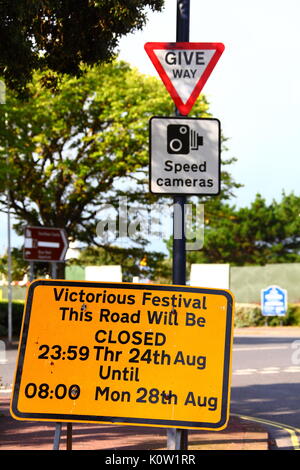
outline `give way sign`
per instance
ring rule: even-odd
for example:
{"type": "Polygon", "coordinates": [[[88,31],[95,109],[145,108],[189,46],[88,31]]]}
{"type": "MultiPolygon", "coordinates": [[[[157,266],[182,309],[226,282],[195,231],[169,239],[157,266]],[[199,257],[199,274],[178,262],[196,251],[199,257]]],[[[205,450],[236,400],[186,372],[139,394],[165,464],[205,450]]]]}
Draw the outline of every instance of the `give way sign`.
{"type": "Polygon", "coordinates": [[[147,53],[173,100],[177,108],[182,115],[187,115],[191,110],[196,100],[224,50],[224,45],[221,43],[204,43],[182,42],[173,43],[149,42],[144,47],[147,53]]]}

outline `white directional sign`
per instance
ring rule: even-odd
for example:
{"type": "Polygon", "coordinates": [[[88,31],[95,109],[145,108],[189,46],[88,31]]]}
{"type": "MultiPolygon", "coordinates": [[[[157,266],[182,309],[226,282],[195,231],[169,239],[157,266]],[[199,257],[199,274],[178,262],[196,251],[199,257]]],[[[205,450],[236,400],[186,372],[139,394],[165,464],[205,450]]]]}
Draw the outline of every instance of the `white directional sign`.
{"type": "Polygon", "coordinates": [[[182,115],[187,115],[190,111],[210,75],[224,50],[224,45],[221,43],[197,43],[183,42],[173,43],[149,42],[144,46],[147,53],[173,100],[177,108],[182,115]]]}
{"type": "Polygon", "coordinates": [[[153,117],[150,122],[150,192],[157,194],[217,195],[220,191],[220,122],[216,119],[183,118],[153,117]]]}

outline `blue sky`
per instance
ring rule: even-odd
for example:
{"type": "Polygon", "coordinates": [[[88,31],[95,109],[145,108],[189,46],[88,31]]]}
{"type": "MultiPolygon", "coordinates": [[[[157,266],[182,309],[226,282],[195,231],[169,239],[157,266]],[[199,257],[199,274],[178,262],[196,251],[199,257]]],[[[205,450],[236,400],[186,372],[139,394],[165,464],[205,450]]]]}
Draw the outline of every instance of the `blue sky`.
{"type": "MultiPolygon", "coordinates": [[[[229,169],[235,180],[245,186],[236,192],[235,204],[239,206],[249,205],[258,192],[269,201],[280,198],[283,190],[287,193],[294,192],[299,195],[299,152],[298,145],[300,130],[300,39],[299,29],[300,5],[299,0],[252,0],[248,3],[237,0],[213,0],[207,1],[191,0],[190,42],[222,42],[225,46],[225,51],[205,86],[203,90],[211,105],[210,109],[214,117],[220,119],[223,133],[228,139],[228,157],[234,156],[238,161],[229,169]]],[[[145,42],[176,42],[176,0],[166,0],[164,13],[149,13],[149,21],[143,31],[125,37],[120,43],[120,57],[139,69],[143,73],[158,76],[144,49],[145,42]]],[[[4,251],[6,244],[6,216],[0,215],[0,254],[4,251]]],[[[13,245],[20,245],[22,241],[13,236],[13,245]]]]}

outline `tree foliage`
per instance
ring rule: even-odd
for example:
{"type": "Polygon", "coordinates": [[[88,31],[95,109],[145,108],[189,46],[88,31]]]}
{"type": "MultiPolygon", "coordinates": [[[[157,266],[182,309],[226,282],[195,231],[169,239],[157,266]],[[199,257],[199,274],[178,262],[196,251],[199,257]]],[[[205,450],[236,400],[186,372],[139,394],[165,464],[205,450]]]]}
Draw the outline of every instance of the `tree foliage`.
{"type": "MultiPolygon", "coordinates": [[[[2,106],[3,112],[0,117],[0,154],[2,158],[1,187],[9,185],[12,210],[20,220],[32,225],[64,227],[71,238],[83,241],[91,241],[95,235],[95,220],[100,206],[114,199],[113,186],[124,178],[133,174],[138,169],[146,165],[148,158],[147,140],[149,112],[157,112],[168,107],[167,100],[162,93],[158,96],[159,87],[156,80],[144,77],[124,63],[114,63],[88,70],[81,78],[63,78],[58,92],[54,92],[41,86],[40,79],[43,74],[36,74],[34,81],[31,85],[32,97],[28,102],[22,102],[14,94],[8,94],[7,103],[2,106]],[[6,164],[7,157],[9,162],[7,179],[6,164]]],[[[6,199],[4,193],[0,197],[0,206],[6,206],[6,199]]]]}
{"type": "Polygon", "coordinates": [[[55,72],[77,75],[82,71],[81,64],[92,65],[113,59],[120,36],[142,28],[146,21],[147,15],[146,11],[147,7],[155,11],[161,11],[163,4],[163,0],[5,0],[0,3],[0,76],[3,76],[8,87],[23,91],[26,85],[31,79],[33,71],[37,69],[48,69],[55,72]]]}
{"type": "MultiPolygon", "coordinates": [[[[28,263],[24,260],[23,255],[23,251],[15,247],[11,250],[11,271],[12,279],[18,281],[22,280],[28,269],[28,263]]],[[[0,279],[2,273],[7,278],[8,272],[8,259],[7,254],[0,257],[0,279]]]]}
{"type": "Polygon", "coordinates": [[[91,246],[84,248],[81,252],[79,259],[74,262],[78,265],[87,266],[91,265],[95,266],[108,265],[118,265],[122,266],[122,275],[124,281],[132,281],[132,276],[137,276],[141,280],[151,279],[156,281],[163,271],[162,267],[164,258],[164,254],[160,252],[153,252],[149,255],[145,256],[145,250],[142,248],[128,248],[124,249],[113,245],[104,248],[100,247],[91,246]]]}
{"type": "MultiPolygon", "coordinates": [[[[80,77],[72,77],[57,75],[58,83],[56,90],[43,86],[42,82],[47,78],[48,71],[35,73],[30,89],[30,98],[26,101],[21,100],[15,92],[9,90],[0,120],[0,210],[7,210],[7,200],[5,192],[9,188],[11,208],[18,222],[14,228],[22,235],[25,225],[56,227],[65,228],[69,238],[87,245],[110,247],[113,242],[97,237],[96,227],[107,207],[117,210],[120,198],[126,196],[128,205],[131,209],[148,206],[158,198],[149,194],[148,179],[149,145],[148,139],[149,119],[154,115],[171,116],[174,112],[174,106],[160,81],[155,78],[144,76],[124,62],[113,62],[94,67],[88,67],[80,77]]],[[[221,199],[227,199],[237,185],[226,169],[226,164],[232,162],[223,158],[221,199]]],[[[203,94],[194,107],[194,117],[209,116],[208,110],[209,106],[203,94]]],[[[132,246],[145,248],[150,240],[140,235],[132,246]]],[[[133,220],[136,216],[128,214],[133,220]]],[[[172,201],[166,197],[164,201],[172,201]]]]}
{"type": "MultiPolygon", "coordinates": [[[[19,222],[14,226],[20,235],[26,225],[57,227],[65,228],[70,239],[79,241],[87,245],[92,244],[103,246],[103,240],[97,240],[96,228],[100,212],[108,205],[117,208],[119,197],[126,195],[129,205],[150,203],[155,198],[149,194],[147,181],[148,153],[148,132],[149,120],[152,115],[173,115],[173,106],[162,84],[156,78],[144,76],[123,62],[114,62],[90,68],[80,77],[59,76],[59,86],[55,91],[44,87],[40,82],[47,76],[47,72],[35,73],[33,81],[30,85],[30,97],[25,103],[15,92],[8,92],[6,103],[2,105],[2,112],[0,116],[0,210],[7,210],[7,200],[5,190],[9,190],[12,211],[19,222]]],[[[195,107],[195,114],[207,116],[208,104],[203,95],[195,107]]],[[[149,241],[143,240],[142,247],[149,241]]]]}
{"type": "Polygon", "coordinates": [[[268,203],[259,193],[249,207],[238,208],[220,202],[218,210],[205,214],[204,248],[198,252],[189,252],[189,262],[196,263],[228,263],[239,266],[248,265],[262,265],[274,263],[300,262],[300,219],[299,214],[300,198],[293,193],[288,195],[283,192],[281,200],[268,203]]]}

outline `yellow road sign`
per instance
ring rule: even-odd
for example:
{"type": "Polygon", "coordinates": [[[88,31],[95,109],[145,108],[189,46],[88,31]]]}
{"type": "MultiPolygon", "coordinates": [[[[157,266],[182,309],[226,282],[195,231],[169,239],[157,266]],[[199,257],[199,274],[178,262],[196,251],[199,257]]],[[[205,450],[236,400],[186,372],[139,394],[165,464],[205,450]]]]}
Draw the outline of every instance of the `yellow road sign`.
{"type": "Polygon", "coordinates": [[[25,420],[83,422],[99,422],[199,429],[223,429],[227,424],[230,399],[230,381],[233,311],[233,297],[229,291],[185,286],[118,283],[107,283],[55,280],[36,280],[29,287],[25,309],[11,408],[12,415],[17,419],[25,420]]]}

